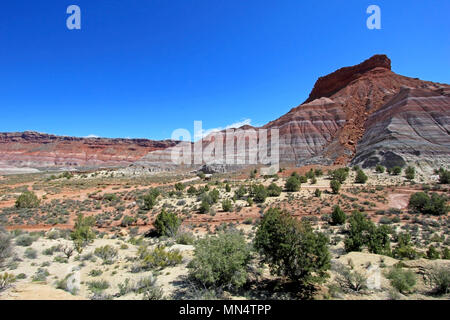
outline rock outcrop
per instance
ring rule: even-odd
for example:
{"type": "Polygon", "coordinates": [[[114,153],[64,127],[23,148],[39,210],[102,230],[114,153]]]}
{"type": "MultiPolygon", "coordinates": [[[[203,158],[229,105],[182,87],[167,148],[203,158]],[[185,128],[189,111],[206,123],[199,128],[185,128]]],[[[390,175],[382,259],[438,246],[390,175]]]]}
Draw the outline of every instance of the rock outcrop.
{"type": "Polygon", "coordinates": [[[150,172],[169,171],[179,169],[199,169],[205,164],[219,166],[221,172],[238,168],[251,163],[249,151],[256,152],[260,165],[262,155],[271,153],[271,129],[277,129],[279,137],[279,163],[298,166],[310,164],[346,164],[353,159],[353,163],[371,167],[379,162],[389,166],[413,161],[445,165],[450,163],[449,119],[450,115],[450,86],[398,75],[391,70],[391,61],[386,55],[376,55],[357,65],[343,68],[318,79],[307,100],[279,118],[259,128],[247,126],[211,134],[202,141],[194,143],[182,143],[171,141],[154,141],[142,139],[117,139],[60,137],[32,132],[0,134],[0,166],[40,168],[45,167],[78,167],[127,166],[131,164],[150,172]],[[267,132],[267,144],[261,143],[263,132],[267,132]],[[225,141],[234,141],[235,145],[228,150],[225,141]],[[256,151],[251,142],[255,138],[260,147],[256,151]],[[172,159],[177,153],[183,155],[178,157],[178,162],[172,159]],[[219,143],[217,149],[213,147],[220,140],[223,146],[219,143]]]}
{"type": "Polygon", "coordinates": [[[126,166],[136,161],[147,154],[151,151],[165,149],[175,145],[179,142],[169,140],[163,141],[155,141],[143,139],[123,139],[89,138],[64,137],[34,132],[25,132],[21,133],[0,133],[0,166],[7,168],[19,168],[23,167],[36,168],[71,167],[99,167],[126,166]]]}

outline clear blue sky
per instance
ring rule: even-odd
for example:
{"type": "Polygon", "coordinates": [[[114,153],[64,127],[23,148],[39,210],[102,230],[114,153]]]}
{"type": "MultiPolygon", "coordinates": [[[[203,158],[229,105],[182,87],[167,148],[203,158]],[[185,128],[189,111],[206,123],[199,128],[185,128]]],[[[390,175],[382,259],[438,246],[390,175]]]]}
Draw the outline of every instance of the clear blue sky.
{"type": "Polygon", "coordinates": [[[2,2],[0,9],[0,94],[1,115],[0,131],[17,131],[32,130],[62,135],[86,136],[91,134],[107,137],[141,137],[157,139],[169,138],[175,128],[185,128],[193,132],[193,120],[202,120],[205,129],[225,126],[247,119],[254,125],[262,125],[282,115],[305,100],[318,77],[331,72],[340,67],[356,64],[377,53],[386,53],[392,60],[393,70],[400,74],[438,82],[450,83],[450,1],[390,1],[338,0],[334,1],[194,0],[52,0],[15,0],[2,2]],[[80,5],[82,12],[82,30],[71,31],[66,28],[66,8],[71,4],[80,5]],[[382,30],[367,30],[366,25],[366,8],[371,4],[380,5],[382,14],[382,30]]]}

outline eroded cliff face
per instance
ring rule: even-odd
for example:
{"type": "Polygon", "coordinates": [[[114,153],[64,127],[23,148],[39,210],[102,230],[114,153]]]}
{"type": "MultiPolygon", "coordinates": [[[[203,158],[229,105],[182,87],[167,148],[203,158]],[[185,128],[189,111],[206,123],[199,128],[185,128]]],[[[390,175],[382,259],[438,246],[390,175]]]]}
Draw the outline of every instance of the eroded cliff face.
{"type": "Polygon", "coordinates": [[[365,132],[357,147],[356,155],[352,162],[368,168],[378,163],[391,167],[397,165],[403,165],[407,162],[411,163],[428,164],[434,166],[448,165],[450,158],[450,90],[438,89],[440,90],[414,89],[405,87],[396,95],[376,112],[372,113],[367,120],[365,132]]]}
{"type": "Polygon", "coordinates": [[[9,167],[23,167],[38,168],[61,167],[93,167],[126,166],[136,161],[151,151],[164,149],[168,147],[176,145],[176,141],[155,141],[143,139],[123,139],[89,138],[64,137],[34,132],[24,132],[22,133],[0,133],[0,166],[9,167]]]}
{"type": "MultiPolygon", "coordinates": [[[[351,161],[368,167],[378,162],[386,164],[435,159],[444,165],[450,162],[449,132],[450,86],[398,75],[391,70],[391,61],[386,55],[376,55],[357,65],[343,68],[318,79],[307,100],[279,118],[259,128],[249,126],[209,135],[203,142],[187,145],[189,157],[176,164],[171,158],[180,146],[174,141],[156,141],[141,139],[117,139],[60,137],[32,132],[0,134],[0,165],[37,168],[48,167],[80,167],[125,166],[132,164],[145,167],[150,171],[164,171],[184,168],[191,169],[199,167],[219,151],[211,147],[217,138],[223,140],[222,160],[215,163],[228,163],[226,159],[234,159],[234,165],[230,165],[231,170],[248,162],[250,144],[246,141],[245,152],[238,151],[237,141],[247,134],[243,130],[254,131],[258,138],[261,130],[268,130],[268,140],[272,139],[270,129],[278,129],[280,146],[279,153],[279,163],[300,166],[310,164],[345,164],[351,161]],[[232,138],[237,143],[231,152],[225,148],[225,140],[232,138]]],[[[271,152],[270,142],[264,152],[271,152]]]]}

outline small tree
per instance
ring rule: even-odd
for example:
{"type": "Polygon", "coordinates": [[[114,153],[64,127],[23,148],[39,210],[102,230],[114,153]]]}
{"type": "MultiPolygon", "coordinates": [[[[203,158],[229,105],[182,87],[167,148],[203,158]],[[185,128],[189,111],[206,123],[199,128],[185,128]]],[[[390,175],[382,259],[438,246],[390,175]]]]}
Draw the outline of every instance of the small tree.
{"type": "Polygon", "coordinates": [[[290,176],[286,182],[285,187],[288,192],[296,192],[300,190],[301,184],[301,183],[298,177],[296,176],[290,176]]]}
{"type": "Polygon", "coordinates": [[[70,236],[74,242],[75,248],[80,254],[82,252],[84,247],[95,239],[95,234],[92,228],[95,223],[95,218],[91,216],[90,217],[86,217],[80,212],[75,223],[74,229],[70,236]]]}
{"type": "Polygon", "coordinates": [[[440,184],[449,184],[450,182],[450,171],[442,168],[440,168],[438,172],[439,176],[439,180],[440,184]]]}
{"type": "Polygon", "coordinates": [[[366,183],[366,182],[368,179],[367,175],[360,169],[358,169],[357,172],[355,180],[355,183],[359,183],[362,184],[366,183]]]}
{"type": "Polygon", "coordinates": [[[228,192],[232,191],[231,190],[231,186],[227,183],[225,187],[225,191],[228,192]]]}
{"type": "Polygon", "coordinates": [[[341,187],[341,183],[337,180],[331,180],[330,182],[330,186],[332,190],[332,191],[334,194],[338,194],[341,187]]]}
{"type": "Polygon", "coordinates": [[[286,277],[292,281],[298,282],[304,285],[322,282],[327,276],[327,271],[330,266],[330,255],[328,249],[328,240],[326,236],[321,233],[315,233],[311,227],[307,222],[300,222],[292,217],[287,212],[274,208],[270,208],[264,215],[258,227],[255,238],[255,247],[261,255],[262,261],[268,264],[272,274],[286,277]]]}
{"type": "Polygon", "coordinates": [[[199,207],[199,212],[203,214],[204,214],[209,212],[211,207],[210,206],[209,202],[205,199],[203,199],[199,207]]]}
{"type": "Polygon", "coordinates": [[[344,183],[348,176],[348,168],[340,168],[330,172],[330,177],[331,175],[332,180],[336,180],[340,182],[341,184],[344,183]]]}
{"type": "Polygon", "coordinates": [[[346,219],[346,215],[342,209],[337,205],[336,205],[333,210],[331,217],[331,223],[334,225],[341,225],[345,223],[346,219]]]}
{"type": "Polygon", "coordinates": [[[157,203],[157,199],[160,194],[159,190],[157,189],[151,189],[147,194],[143,196],[143,200],[144,204],[142,208],[142,209],[147,210],[151,210],[157,203]]]}
{"type": "Polygon", "coordinates": [[[158,215],[154,223],[155,230],[157,235],[160,236],[166,236],[170,237],[175,236],[181,223],[180,219],[175,215],[177,214],[167,212],[164,208],[159,215],[158,213],[158,215]]]}
{"type": "Polygon", "coordinates": [[[320,189],[316,188],[314,194],[316,197],[320,197],[322,193],[322,191],[320,189]]]}
{"type": "Polygon", "coordinates": [[[400,175],[402,171],[402,168],[399,166],[393,166],[395,167],[391,168],[391,170],[390,170],[392,175],[400,175]]]}
{"type": "Polygon", "coordinates": [[[241,287],[246,283],[251,259],[251,249],[243,235],[235,231],[229,231],[225,233],[221,233],[217,236],[209,236],[197,241],[195,245],[194,257],[188,265],[189,273],[189,277],[195,281],[208,288],[219,288],[236,289],[241,287]]]}
{"type": "Polygon", "coordinates": [[[20,195],[16,201],[15,206],[18,208],[35,208],[39,207],[40,201],[34,192],[26,191],[20,195]]]}

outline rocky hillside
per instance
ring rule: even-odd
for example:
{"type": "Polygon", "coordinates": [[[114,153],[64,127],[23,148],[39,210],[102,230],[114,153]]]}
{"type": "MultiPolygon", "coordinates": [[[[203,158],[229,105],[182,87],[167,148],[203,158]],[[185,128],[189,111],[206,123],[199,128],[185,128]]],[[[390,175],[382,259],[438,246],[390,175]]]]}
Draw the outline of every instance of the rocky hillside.
{"type": "Polygon", "coordinates": [[[168,140],[164,141],[155,141],[143,139],[124,139],[88,138],[64,137],[33,132],[24,132],[22,133],[0,133],[0,168],[7,169],[14,171],[14,168],[41,168],[64,167],[93,167],[126,166],[136,161],[151,151],[163,149],[176,145],[177,142],[168,140]]]}
{"type": "MultiPolygon", "coordinates": [[[[380,162],[385,165],[400,164],[411,161],[435,165],[445,165],[450,163],[450,86],[398,75],[391,70],[391,61],[386,55],[376,55],[357,65],[343,68],[318,79],[307,100],[279,118],[259,128],[247,126],[239,129],[251,129],[257,131],[263,129],[278,129],[280,142],[279,157],[281,163],[299,166],[310,164],[345,164],[351,161],[366,167],[380,162]]],[[[162,141],[140,140],[60,137],[30,132],[0,134],[0,164],[19,167],[90,166],[121,166],[136,163],[153,171],[172,170],[176,167],[171,160],[172,150],[178,144],[173,141],[162,141]]],[[[232,155],[228,155],[225,146],[221,152],[214,149],[211,143],[218,139],[237,139],[243,130],[221,131],[222,137],[212,134],[202,142],[189,145],[191,157],[181,161],[182,166],[193,162],[186,167],[199,167],[204,163],[198,155],[203,149],[203,157],[219,152],[223,158],[233,158],[238,167],[248,161],[248,156],[234,150],[232,155]]],[[[267,147],[270,151],[270,142],[267,147]]]]}

